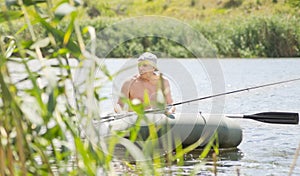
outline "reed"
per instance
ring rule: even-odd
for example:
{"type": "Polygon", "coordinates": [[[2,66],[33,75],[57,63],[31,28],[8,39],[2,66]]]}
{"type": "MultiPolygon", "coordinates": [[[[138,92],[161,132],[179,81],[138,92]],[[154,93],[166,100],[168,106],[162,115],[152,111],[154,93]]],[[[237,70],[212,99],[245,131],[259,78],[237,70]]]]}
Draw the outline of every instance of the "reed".
{"type": "MultiPolygon", "coordinates": [[[[128,130],[130,134],[129,140],[123,137],[125,133],[119,133],[108,139],[104,139],[101,135],[94,133],[94,139],[86,138],[82,132],[84,127],[91,128],[92,132],[98,130],[89,124],[99,113],[99,102],[106,98],[101,96],[101,86],[93,86],[96,79],[111,80],[114,76],[104,69],[104,76],[98,79],[95,74],[97,68],[102,66],[96,58],[94,43],[96,35],[93,27],[89,26],[80,28],[77,19],[79,8],[66,3],[53,4],[52,1],[41,1],[34,3],[24,3],[17,0],[13,11],[2,6],[1,25],[6,26],[8,30],[5,36],[1,34],[0,44],[1,48],[0,63],[0,84],[1,88],[0,101],[0,175],[100,175],[104,174],[113,175],[118,172],[114,166],[115,161],[113,156],[118,143],[124,146],[129,155],[134,159],[135,163],[130,163],[126,159],[120,160],[122,166],[131,173],[139,175],[160,175],[164,168],[171,167],[173,163],[179,160],[179,164],[183,165],[183,155],[194,148],[183,149],[178,143],[175,156],[171,151],[163,154],[156,150],[158,146],[157,139],[157,130],[161,127],[149,124],[149,137],[142,144],[142,149],[134,144],[139,137],[139,121],[145,117],[144,108],[148,105],[141,105],[134,107],[139,117],[136,125],[128,130]],[[85,79],[79,83],[74,79],[77,75],[73,73],[73,69],[81,69],[87,59],[91,61],[85,79]],[[86,55],[85,38],[91,42],[91,55],[86,55]],[[22,72],[8,67],[11,63],[21,68],[22,72]],[[76,58],[76,66],[71,64],[72,57],[76,58]],[[22,78],[17,79],[12,75],[21,74],[22,78]],[[14,20],[19,25],[13,25],[14,20]],[[31,62],[35,62],[34,68],[31,62]],[[60,7],[64,10],[59,11],[60,7]]],[[[166,147],[170,143],[167,138],[166,147]]]]}

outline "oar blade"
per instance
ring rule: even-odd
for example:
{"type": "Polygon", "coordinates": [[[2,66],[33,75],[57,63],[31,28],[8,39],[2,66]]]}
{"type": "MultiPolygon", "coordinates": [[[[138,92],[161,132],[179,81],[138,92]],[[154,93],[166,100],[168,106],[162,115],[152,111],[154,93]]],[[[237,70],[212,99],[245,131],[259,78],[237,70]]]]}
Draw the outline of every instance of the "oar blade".
{"type": "Polygon", "coordinates": [[[298,113],[286,112],[261,112],[263,113],[259,113],[250,115],[244,115],[243,118],[253,119],[254,120],[267,123],[282,124],[298,124],[299,122],[299,115],[298,113]]]}

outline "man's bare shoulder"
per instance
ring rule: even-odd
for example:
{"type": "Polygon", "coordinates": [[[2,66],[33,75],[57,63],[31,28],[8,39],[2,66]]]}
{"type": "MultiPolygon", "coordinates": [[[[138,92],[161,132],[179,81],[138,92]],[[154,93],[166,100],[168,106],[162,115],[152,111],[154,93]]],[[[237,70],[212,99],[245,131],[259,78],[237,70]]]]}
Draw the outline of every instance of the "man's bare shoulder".
{"type": "Polygon", "coordinates": [[[126,85],[131,84],[136,81],[138,80],[139,76],[140,75],[135,75],[131,77],[126,80],[125,81],[123,85],[126,85]]]}

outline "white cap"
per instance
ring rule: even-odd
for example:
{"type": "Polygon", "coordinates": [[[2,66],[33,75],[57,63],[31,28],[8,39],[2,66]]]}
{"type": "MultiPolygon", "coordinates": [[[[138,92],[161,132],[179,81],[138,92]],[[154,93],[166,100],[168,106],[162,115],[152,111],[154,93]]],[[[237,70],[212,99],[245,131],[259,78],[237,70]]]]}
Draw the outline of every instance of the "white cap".
{"type": "Polygon", "coordinates": [[[157,56],[155,54],[148,52],[146,52],[141,55],[140,56],[138,59],[139,63],[141,61],[149,61],[153,67],[154,66],[156,69],[157,65],[157,56]]]}

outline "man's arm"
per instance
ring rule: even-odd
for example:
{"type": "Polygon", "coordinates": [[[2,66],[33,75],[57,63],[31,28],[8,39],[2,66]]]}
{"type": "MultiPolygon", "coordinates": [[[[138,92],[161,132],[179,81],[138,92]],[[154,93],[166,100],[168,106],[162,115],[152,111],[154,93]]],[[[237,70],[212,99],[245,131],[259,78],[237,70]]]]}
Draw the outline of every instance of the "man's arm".
{"type": "Polygon", "coordinates": [[[131,79],[126,81],[125,81],[121,88],[121,96],[120,96],[116,105],[114,109],[116,113],[117,112],[118,113],[122,111],[124,107],[124,103],[122,99],[125,98],[131,98],[129,97],[130,95],[130,87],[133,82],[133,79],[131,79]]]}
{"type": "MultiPolygon", "coordinates": [[[[169,105],[173,104],[173,101],[171,93],[170,85],[168,80],[166,79],[164,79],[164,92],[167,105],[169,105]]],[[[172,114],[173,113],[174,113],[176,109],[175,106],[172,106],[168,111],[168,113],[172,114]]]]}

